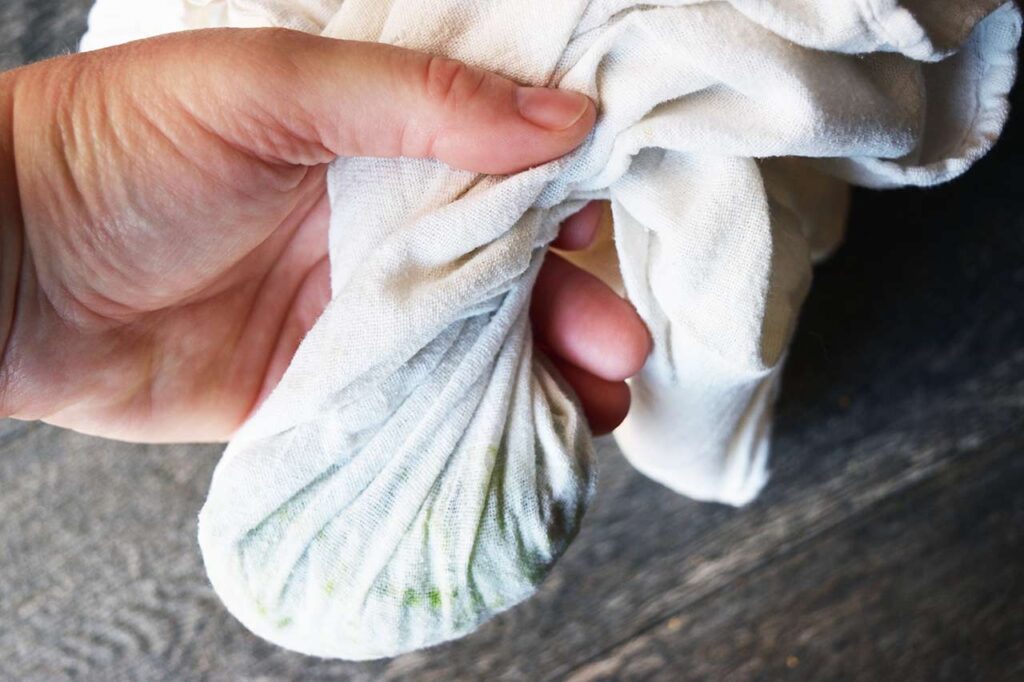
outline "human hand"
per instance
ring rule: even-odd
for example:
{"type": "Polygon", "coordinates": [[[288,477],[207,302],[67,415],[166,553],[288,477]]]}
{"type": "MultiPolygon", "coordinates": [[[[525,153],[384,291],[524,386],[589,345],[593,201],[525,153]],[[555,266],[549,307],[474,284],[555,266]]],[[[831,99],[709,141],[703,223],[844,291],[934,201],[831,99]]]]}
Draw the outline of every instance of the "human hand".
{"type": "MultiPolygon", "coordinates": [[[[487,173],[509,173],[559,157],[584,140],[595,120],[594,105],[580,95],[518,87],[504,79],[454,62],[382,45],[336,41],[284,30],[217,30],[175,34],[97,52],[59,58],[0,75],[0,415],[42,421],[128,441],[219,440],[230,436],[283,375],[299,343],[329,300],[327,164],[337,156],[432,156],[457,167],[487,173]]],[[[552,254],[538,279],[533,315],[535,336],[576,391],[596,432],[610,431],[625,415],[630,398],[623,380],[640,369],[650,348],[647,333],[633,308],[596,279],[552,254]]],[[[567,222],[559,243],[577,249],[593,237],[599,212],[590,206],[567,222]]]]}

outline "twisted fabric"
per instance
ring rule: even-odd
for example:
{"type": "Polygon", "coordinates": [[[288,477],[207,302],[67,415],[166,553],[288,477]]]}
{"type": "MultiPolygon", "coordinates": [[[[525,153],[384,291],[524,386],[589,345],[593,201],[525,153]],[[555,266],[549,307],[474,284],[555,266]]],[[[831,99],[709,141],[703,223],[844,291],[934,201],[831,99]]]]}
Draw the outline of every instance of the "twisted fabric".
{"type": "Polygon", "coordinates": [[[594,198],[611,200],[613,220],[599,244],[577,260],[617,284],[643,317],[654,339],[654,355],[631,385],[635,405],[615,437],[636,468],[682,494],[739,505],[752,499],[766,482],[771,413],[786,350],[811,278],[811,263],[834,249],[843,234],[847,181],[871,187],[936,184],[962,173],[992,145],[1005,120],[1021,25],[1016,8],[999,0],[488,0],[166,0],[163,15],[126,0],[100,0],[82,47],[88,49],[165,31],[213,25],[282,26],[339,38],[384,42],[450,56],[533,85],[554,85],[587,93],[599,103],[600,115],[593,137],[567,158],[508,177],[484,177],[415,159],[338,159],[330,168],[332,301],[301,346],[280,385],[235,436],[218,467],[200,521],[200,542],[210,578],[227,607],[252,631],[282,646],[320,656],[362,659],[388,656],[456,638],[532,594],[576,533],[596,482],[591,439],[572,394],[532,349],[527,313],[533,279],[561,220],[594,198]]]}

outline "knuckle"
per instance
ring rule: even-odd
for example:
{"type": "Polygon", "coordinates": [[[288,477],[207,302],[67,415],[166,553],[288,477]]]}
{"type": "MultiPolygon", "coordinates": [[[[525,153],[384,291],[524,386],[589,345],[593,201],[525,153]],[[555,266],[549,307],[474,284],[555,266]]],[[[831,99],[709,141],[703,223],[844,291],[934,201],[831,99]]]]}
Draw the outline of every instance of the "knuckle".
{"type": "Polygon", "coordinates": [[[426,106],[419,114],[407,122],[400,136],[402,153],[408,156],[435,156],[447,137],[473,116],[474,102],[480,99],[491,76],[485,71],[470,66],[462,62],[441,56],[429,56],[422,63],[419,75],[426,106]]]}
{"type": "Polygon", "coordinates": [[[460,110],[477,96],[487,79],[487,73],[455,60],[439,56],[431,56],[427,61],[424,74],[424,87],[428,99],[441,107],[445,112],[455,112],[460,110]]]}

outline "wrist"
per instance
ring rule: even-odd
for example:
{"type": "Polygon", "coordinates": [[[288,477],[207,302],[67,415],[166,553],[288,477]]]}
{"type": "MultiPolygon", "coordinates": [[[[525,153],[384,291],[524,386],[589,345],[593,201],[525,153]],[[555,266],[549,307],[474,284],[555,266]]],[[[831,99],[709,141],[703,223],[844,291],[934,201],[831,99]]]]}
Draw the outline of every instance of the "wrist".
{"type": "Polygon", "coordinates": [[[0,73],[0,417],[10,416],[14,411],[10,401],[11,362],[9,352],[14,331],[19,285],[22,273],[24,238],[24,229],[15,161],[14,132],[14,101],[16,72],[0,73]]]}

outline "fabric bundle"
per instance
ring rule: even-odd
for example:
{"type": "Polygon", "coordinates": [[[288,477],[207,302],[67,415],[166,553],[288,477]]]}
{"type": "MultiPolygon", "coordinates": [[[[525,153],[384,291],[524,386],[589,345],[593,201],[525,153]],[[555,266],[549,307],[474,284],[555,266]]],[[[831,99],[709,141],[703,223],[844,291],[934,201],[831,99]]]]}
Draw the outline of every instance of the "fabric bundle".
{"type": "Polygon", "coordinates": [[[870,187],[929,185],[957,176],[990,148],[1005,120],[1021,24],[1016,8],[999,0],[194,0],[99,0],[82,48],[90,49],[162,32],[206,26],[282,26],[339,38],[390,43],[457,58],[530,85],[554,85],[586,93],[599,103],[598,127],[582,147],[566,158],[509,177],[484,177],[419,160],[339,159],[329,169],[332,301],[300,347],[280,385],[233,439],[219,465],[200,519],[200,542],[210,579],[229,610],[257,634],[288,648],[319,656],[361,659],[389,656],[459,637],[533,593],[578,530],[596,481],[591,439],[574,397],[533,349],[527,315],[531,286],[560,221],[593,199],[610,199],[613,220],[597,246],[576,260],[617,285],[636,307],[655,340],[653,355],[631,386],[635,403],[616,437],[629,461],[649,476],[690,497],[742,505],[765,484],[772,409],[787,345],[810,282],[812,263],[838,245],[843,229],[848,181],[870,187]]]}

